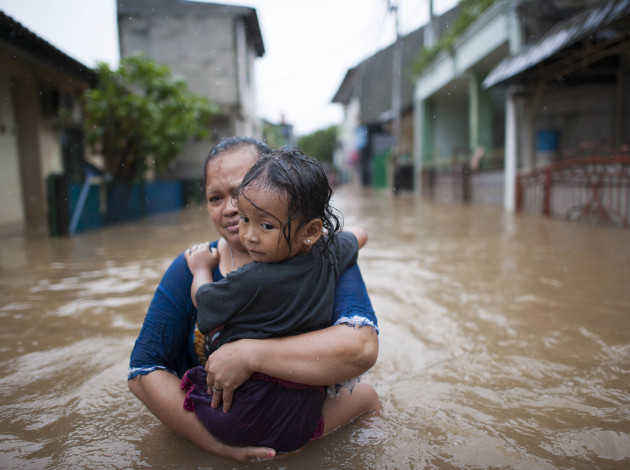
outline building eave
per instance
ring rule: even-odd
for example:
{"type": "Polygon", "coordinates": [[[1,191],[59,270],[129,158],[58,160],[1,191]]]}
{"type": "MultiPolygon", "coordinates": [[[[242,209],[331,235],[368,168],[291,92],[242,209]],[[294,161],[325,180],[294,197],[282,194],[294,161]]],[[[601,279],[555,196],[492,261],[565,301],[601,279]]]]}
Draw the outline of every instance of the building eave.
{"type": "Polygon", "coordinates": [[[97,75],[94,70],[66,54],[25,27],[22,24],[0,11],[0,48],[2,48],[2,42],[6,42],[12,49],[21,51],[35,57],[46,65],[67,74],[84,81],[93,86],[96,82],[97,75]]]}
{"type": "Polygon", "coordinates": [[[342,82],[334,96],[331,101],[333,103],[348,104],[351,98],[355,83],[356,77],[357,68],[353,67],[348,70],[342,82]]]}
{"type": "MultiPolygon", "coordinates": [[[[594,34],[599,31],[630,17],[630,0],[619,0],[605,3],[597,7],[579,13],[555,26],[536,43],[525,50],[500,62],[488,75],[482,85],[487,88],[501,84],[508,84],[519,80],[523,74],[542,64],[559,52],[594,34]]],[[[618,42],[627,40],[628,36],[627,23],[617,35],[618,42]]]]}

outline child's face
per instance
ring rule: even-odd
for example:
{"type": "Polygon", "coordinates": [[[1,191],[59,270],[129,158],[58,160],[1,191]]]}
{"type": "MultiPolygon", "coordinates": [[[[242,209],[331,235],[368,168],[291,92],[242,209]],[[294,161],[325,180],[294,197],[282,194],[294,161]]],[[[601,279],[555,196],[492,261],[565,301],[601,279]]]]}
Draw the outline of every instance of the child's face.
{"type": "Polygon", "coordinates": [[[242,244],[249,253],[252,260],[263,263],[276,263],[285,260],[288,256],[290,251],[292,256],[302,253],[304,245],[293,229],[291,235],[292,244],[291,251],[283,234],[283,229],[288,219],[288,203],[278,192],[266,189],[255,189],[249,188],[238,199],[238,209],[240,217],[239,224],[239,236],[242,244]]]}

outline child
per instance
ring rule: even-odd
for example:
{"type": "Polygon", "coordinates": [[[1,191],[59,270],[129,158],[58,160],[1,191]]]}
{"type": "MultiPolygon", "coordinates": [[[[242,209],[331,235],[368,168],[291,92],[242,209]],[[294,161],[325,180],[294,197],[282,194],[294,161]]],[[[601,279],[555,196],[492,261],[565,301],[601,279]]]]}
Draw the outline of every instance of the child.
{"type": "MultiPolygon", "coordinates": [[[[211,272],[218,263],[218,252],[202,244],[188,251],[186,257],[193,276],[191,295],[198,309],[198,327],[204,335],[222,325],[219,344],[243,338],[261,338],[292,335],[326,327],[330,324],[336,279],[346,267],[356,262],[358,248],[366,242],[367,236],[364,231],[339,232],[340,224],[330,205],[331,190],[323,166],[297,149],[282,149],[263,155],[247,173],[233,196],[238,202],[240,239],[253,261],[230,273],[220,282],[212,282],[211,272]]],[[[380,409],[378,398],[370,385],[357,384],[352,393],[326,398],[325,387],[294,383],[257,373],[235,391],[231,410],[227,413],[211,407],[212,393],[208,393],[207,375],[202,365],[188,371],[182,380],[182,388],[188,390],[184,408],[195,412],[210,433],[226,444],[268,446],[281,453],[294,450],[348,422],[363,412],[380,409]]]]}

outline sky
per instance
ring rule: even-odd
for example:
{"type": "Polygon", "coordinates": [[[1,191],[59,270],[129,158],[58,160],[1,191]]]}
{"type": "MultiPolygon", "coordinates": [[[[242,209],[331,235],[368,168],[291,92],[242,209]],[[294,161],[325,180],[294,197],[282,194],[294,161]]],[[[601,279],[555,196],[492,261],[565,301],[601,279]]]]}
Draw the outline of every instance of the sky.
{"type": "MultiPolygon", "coordinates": [[[[296,135],[304,135],[341,122],[343,118],[342,106],[331,102],[347,71],[394,41],[396,32],[394,14],[388,11],[388,0],[264,0],[226,1],[216,0],[212,3],[223,3],[256,8],[266,52],[264,56],[256,60],[257,102],[258,116],[277,123],[283,115],[287,124],[293,124],[296,135]]],[[[0,10],[65,53],[90,67],[101,61],[117,67],[119,59],[115,0],[0,0],[0,10]]],[[[428,22],[429,0],[389,0],[398,6],[400,32],[406,34],[428,22]]],[[[454,6],[458,0],[434,0],[434,12],[438,14],[454,6]]]]}

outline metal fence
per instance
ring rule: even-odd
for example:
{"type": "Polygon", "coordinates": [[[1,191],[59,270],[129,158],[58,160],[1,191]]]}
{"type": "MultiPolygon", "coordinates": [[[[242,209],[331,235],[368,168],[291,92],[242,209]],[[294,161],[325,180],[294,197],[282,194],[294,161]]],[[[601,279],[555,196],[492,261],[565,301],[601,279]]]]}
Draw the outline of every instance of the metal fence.
{"type": "Polygon", "coordinates": [[[595,156],[560,161],[541,168],[519,174],[517,178],[516,211],[521,211],[594,223],[607,223],[628,228],[630,217],[630,157],[623,155],[595,156]]]}

